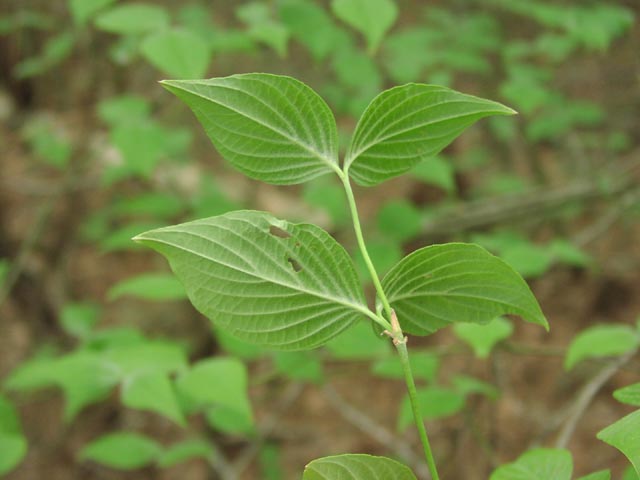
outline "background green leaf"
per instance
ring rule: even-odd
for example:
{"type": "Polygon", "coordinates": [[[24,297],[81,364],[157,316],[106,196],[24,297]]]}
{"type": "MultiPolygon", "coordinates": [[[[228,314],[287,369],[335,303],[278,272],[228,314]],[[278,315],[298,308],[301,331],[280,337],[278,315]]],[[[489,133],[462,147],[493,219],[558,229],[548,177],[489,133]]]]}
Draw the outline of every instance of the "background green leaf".
{"type": "Polygon", "coordinates": [[[570,480],[571,478],[573,467],[572,457],[569,451],[561,449],[551,449],[539,448],[527,452],[521,455],[515,462],[501,466],[491,474],[490,480],[570,480]]]}
{"type": "Polygon", "coordinates": [[[394,24],[398,14],[398,10],[395,4],[392,0],[333,0],[331,6],[333,11],[336,16],[364,35],[367,40],[368,50],[372,54],[376,51],[385,34],[389,29],[394,24]]]}
{"type": "Polygon", "coordinates": [[[211,54],[209,45],[197,35],[185,30],[174,29],[159,32],[148,37],[141,44],[141,53],[150,63],[166,74],[179,78],[200,78],[205,75],[210,61],[211,54]]]}
{"type": "Polygon", "coordinates": [[[611,356],[620,356],[637,348],[640,343],[640,338],[637,332],[631,326],[619,325],[599,325],[582,330],[572,341],[568,349],[565,359],[564,365],[566,370],[570,370],[579,362],[585,359],[592,358],[599,358],[611,356]]]}
{"type": "Polygon", "coordinates": [[[303,480],[416,480],[415,475],[405,466],[396,461],[383,457],[355,454],[342,455],[322,458],[313,461],[306,466],[303,476],[303,480]]]}
{"type": "Polygon", "coordinates": [[[168,12],[163,8],[157,5],[144,3],[129,3],[116,6],[98,15],[95,19],[95,24],[97,28],[112,33],[124,35],[128,35],[141,34],[156,30],[160,30],[168,26],[170,22],[170,18],[168,12]]]}
{"type": "Polygon", "coordinates": [[[27,452],[27,441],[23,434],[18,415],[15,408],[4,396],[0,395],[0,475],[7,474],[17,466],[25,456],[27,452]]]}
{"type": "Polygon", "coordinates": [[[79,457],[83,460],[91,460],[105,466],[122,470],[132,470],[141,468],[154,462],[161,452],[161,448],[159,444],[152,440],[139,434],[124,432],[106,434],[93,441],[82,449],[79,457]]]}
{"type": "Polygon", "coordinates": [[[581,477],[576,480],[610,480],[611,478],[611,474],[609,470],[603,470],[601,471],[595,472],[581,477]]]}
{"type": "Polygon", "coordinates": [[[613,394],[614,398],[621,402],[626,404],[640,407],[640,383],[636,383],[616,390],[613,394]]]}
{"type": "Polygon", "coordinates": [[[513,326],[508,320],[502,317],[498,317],[484,325],[480,325],[469,323],[461,323],[455,324],[453,330],[456,336],[472,347],[477,358],[487,358],[496,344],[502,340],[507,338],[513,333],[513,326]]]}
{"type": "Polygon", "coordinates": [[[324,101],[308,86],[290,77],[265,74],[244,74],[206,80],[180,81],[164,81],[163,85],[187,104],[193,111],[213,143],[222,156],[249,177],[275,184],[293,184],[303,182],[338,168],[337,131],[333,115],[324,101]]]}
{"type": "Polygon", "coordinates": [[[193,439],[179,442],[173,444],[159,455],[158,460],[158,465],[162,468],[168,468],[194,458],[210,459],[214,454],[214,448],[208,441],[204,440],[193,439]]]}
{"type": "Polygon", "coordinates": [[[604,429],[597,434],[597,438],[621,451],[629,460],[635,469],[637,475],[640,476],[640,410],[637,410],[604,429]]]}
{"type": "Polygon", "coordinates": [[[417,250],[399,262],[384,278],[382,283],[391,305],[395,309],[404,331],[419,335],[426,335],[451,323],[464,322],[484,324],[502,314],[516,314],[528,321],[548,327],[547,322],[536,300],[526,283],[511,267],[479,246],[471,244],[452,243],[443,245],[434,245],[417,250]]]}
{"type": "Polygon", "coordinates": [[[138,409],[152,411],[161,414],[182,426],[186,423],[178,402],[174,389],[167,375],[161,372],[154,371],[134,375],[126,379],[123,384],[121,394],[122,401],[127,407],[138,409]]]}
{"type": "Polygon", "coordinates": [[[84,24],[86,21],[102,9],[115,2],[117,0],[69,0],[68,3],[70,9],[76,23],[80,25],[84,24]]]}
{"type": "MultiPolygon", "coordinates": [[[[417,390],[417,402],[422,415],[425,420],[432,420],[451,416],[461,411],[465,405],[465,395],[457,391],[437,386],[432,386],[417,390]]],[[[404,431],[409,426],[414,423],[413,413],[409,397],[406,395],[401,404],[397,422],[397,427],[399,431],[404,431]]]]}
{"type": "Polygon", "coordinates": [[[149,300],[179,300],[186,299],[187,295],[184,288],[178,279],[174,275],[158,273],[147,273],[125,279],[112,286],[109,290],[107,296],[109,300],[115,300],[124,296],[127,296],[149,300]]]}
{"type": "Polygon", "coordinates": [[[344,330],[368,311],[351,259],[340,245],[319,227],[307,224],[294,224],[277,219],[266,213],[250,211],[240,211],[152,231],[139,235],[136,239],[157,250],[168,258],[171,267],[184,284],[194,306],[218,326],[247,341],[282,349],[300,349],[318,347],[344,330]]]}

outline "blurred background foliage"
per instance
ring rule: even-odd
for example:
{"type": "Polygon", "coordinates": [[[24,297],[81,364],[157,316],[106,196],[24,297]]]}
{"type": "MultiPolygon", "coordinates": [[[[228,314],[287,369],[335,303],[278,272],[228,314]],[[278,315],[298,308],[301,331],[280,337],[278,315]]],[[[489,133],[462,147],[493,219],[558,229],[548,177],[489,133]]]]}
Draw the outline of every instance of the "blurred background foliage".
{"type": "MultiPolygon", "coordinates": [[[[319,223],[353,252],[363,279],[368,278],[352,237],[343,193],[332,177],[322,177],[301,187],[277,187],[254,183],[231,170],[215,152],[187,110],[157,85],[162,78],[200,78],[255,71],[292,75],[316,89],[334,110],[344,144],[369,101],[383,89],[409,82],[435,83],[503,102],[521,113],[517,118],[493,118],[473,128],[437,158],[427,158],[408,175],[374,189],[358,188],[371,254],[381,274],[417,246],[442,241],[474,241],[507,260],[531,282],[553,327],[550,338],[501,318],[480,331],[466,325],[415,343],[414,358],[426,417],[435,420],[436,449],[452,461],[468,457],[467,479],[486,478],[491,469],[549,435],[576,386],[598,366],[597,362],[562,377],[563,349],[582,328],[595,323],[610,324],[612,338],[632,338],[635,319],[640,313],[638,244],[640,71],[639,5],[634,1],[471,0],[443,1],[381,0],[160,1],[90,0],[5,0],[0,7],[0,141],[3,149],[0,164],[0,471],[11,479],[48,478],[296,478],[305,463],[320,455],[350,450],[385,453],[392,438],[395,455],[421,471],[407,428],[411,414],[396,381],[402,373],[387,344],[359,325],[318,353],[267,353],[215,331],[187,305],[183,289],[160,258],[138,249],[130,237],[151,228],[243,208],[268,210],[283,218],[319,223]],[[369,419],[359,411],[377,398],[369,419]]],[[[608,452],[593,456],[591,437],[575,439],[577,468],[591,471],[604,460],[626,464],[608,452]]],[[[586,347],[566,359],[572,367],[583,358],[629,354],[638,344],[613,340],[618,349],[586,347]]]]}

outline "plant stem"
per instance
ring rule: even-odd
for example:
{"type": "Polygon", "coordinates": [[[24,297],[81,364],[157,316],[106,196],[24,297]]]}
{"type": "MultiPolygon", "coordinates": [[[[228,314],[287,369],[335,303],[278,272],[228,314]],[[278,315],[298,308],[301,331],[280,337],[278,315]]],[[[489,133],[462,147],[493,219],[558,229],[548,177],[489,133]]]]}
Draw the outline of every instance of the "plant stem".
{"type": "Polygon", "coordinates": [[[422,416],[417,401],[417,393],[414,378],[412,373],[406,344],[407,340],[403,333],[395,313],[392,309],[384,291],[381,283],[367,250],[362,231],[354,195],[349,179],[348,166],[338,174],[344,186],[351,214],[358,245],[375,287],[377,294],[383,305],[387,319],[380,317],[379,325],[388,324],[386,332],[391,338],[399,354],[415,422],[423,448],[424,453],[432,480],[440,480],[422,416]]]}
{"type": "Polygon", "coordinates": [[[372,261],[368,253],[364,239],[358,213],[354,195],[349,179],[348,174],[341,172],[340,177],[344,186],[350,210],[357,242],[365,263],[369,272],[379,298],[383,305],[387,317],[385,326],[389,332],[392,330],[390,322],[392,315],[391,308],[372,261]]]}
{"type": "Polygon", "coordinates": [[[423,448],[424,453],[431,476],[432,480],[439,480],[440,478],[438,474],[435,462],[421,412],[417,400],[417,393],[415,383],[411,369],[406,344],[406,338],[401,341],[394,340],[394,344],[399,354],[404,374],[415,423],[418,430],[419,435],[423,448]]]}

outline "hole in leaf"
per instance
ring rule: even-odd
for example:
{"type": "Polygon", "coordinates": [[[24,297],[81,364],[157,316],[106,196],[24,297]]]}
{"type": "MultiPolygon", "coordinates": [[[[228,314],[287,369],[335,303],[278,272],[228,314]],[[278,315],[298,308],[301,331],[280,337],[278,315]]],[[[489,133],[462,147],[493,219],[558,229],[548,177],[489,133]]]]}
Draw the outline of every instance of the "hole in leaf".
{"type": "Polygon", "coordinates": [[[292,235],[288,232],[278,227],[277,226],[271,225],[269,229],[269,233],[274,236],[281,238],[290,238],[292,235]]]}
{"type": "Polygon", "coordinates": [[[302,267],[298,261],[293,258],[290,257],[286,259],[291,265],[294,271],[296,272],[300,272],[302,269],[302,267]]]}

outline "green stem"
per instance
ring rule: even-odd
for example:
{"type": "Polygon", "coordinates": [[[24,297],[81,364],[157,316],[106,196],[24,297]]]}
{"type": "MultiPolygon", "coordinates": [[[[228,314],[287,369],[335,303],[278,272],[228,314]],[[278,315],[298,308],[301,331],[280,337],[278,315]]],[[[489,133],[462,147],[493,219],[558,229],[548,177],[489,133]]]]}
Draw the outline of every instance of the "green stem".
{"type": "Polygon", "coordinates": [[[415,423],[418,430],[424,453],[431,476],[433,480],[439,480],[440,478],[438,474],[434,458],[431,449],[424,422],[417,400],[417,393],[408,355],[405,338],[401,341],[394,340],[394,344],[399,354],[402,365],[415,423]]]}
{"type": "Polygon", "coordinates": [[[403,333],[394,311],[392,310],[365,244],[354,195],[349,179],[347,166],[344,171],[340,171],[338,174],[344,186],[351,214],[358,245],[375,287],[377,293],[383,305],[388,321],[380,315],[376,315],[379,319],[378,323],[386,328],[386,333],[391,337],[400,357],[414,418],[432,480],[440,480],[422,416],[417,400],[417,393],[415,383],[410,364],[406,344],[407,340],[403,333]]]}
{"type": "Polygon", "coordinates": [[[383,305],[387,317],[386,322],[387,322],[386,329],[391,332],[391,324],[389,323],[392,316],[391,308],[376,271],[365,244],[356,204],[355,199],[347,172],[341,172],[340,177],[344,186],[350,210],[357,242],[365,263],[369,272],[379,298],[383,305]]]}

